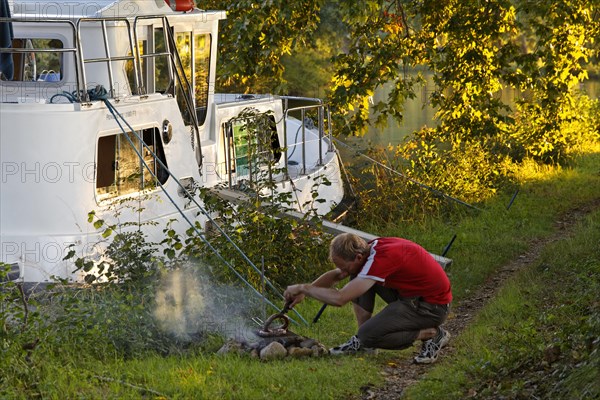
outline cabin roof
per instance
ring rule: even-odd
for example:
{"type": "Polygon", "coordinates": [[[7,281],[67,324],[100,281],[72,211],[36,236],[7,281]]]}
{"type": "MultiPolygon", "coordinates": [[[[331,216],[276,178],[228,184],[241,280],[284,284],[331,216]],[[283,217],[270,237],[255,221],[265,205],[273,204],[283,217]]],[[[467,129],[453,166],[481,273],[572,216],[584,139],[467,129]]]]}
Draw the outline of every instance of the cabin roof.
{"type": "Polygon", "coordinates": [[[19,17],[30,17],[34,16],[39,19],[70,19],[86,17],[132,17],[137,15],[162,14],[171,14],[173,10],[162,0],[95,0],[90,2],[78,0],[63,0],[59,1],[37,0],[15,0],[14,3],[13,15],[19,17]]]}
{"type": "Polygon", "coordinates": [[[248,103],[252,101],[256,101],[273,100],[275,96],[268,94],[253,94],[249,95],[228,93],[216,93],[214,97],[215,103],[219,105],[233,104],[237,104],[241,101],[248,103]]]}
{"type": "MultiPolygon", "coordinates": [[[[164,0],[96,0],[92,1],[72,0],[14,0],[13,5],[13,16],[22,18],[51,19],[71,19],[84,18],[117,17],[132,18],[136,16],[149,15],[179,15],[183,13],[175,12],[168,6],[164,0]]],[[[211,12],[211,14],[218,16],[223,12],[211,12]]]]}

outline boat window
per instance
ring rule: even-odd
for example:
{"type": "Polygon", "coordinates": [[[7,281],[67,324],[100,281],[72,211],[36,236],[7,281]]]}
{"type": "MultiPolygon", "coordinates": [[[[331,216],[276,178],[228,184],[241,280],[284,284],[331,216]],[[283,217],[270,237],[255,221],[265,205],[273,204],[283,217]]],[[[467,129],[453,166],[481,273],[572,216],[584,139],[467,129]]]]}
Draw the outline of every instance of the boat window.
{"type": "MultiPolygon", "coordinates": [[[[192,37],[191,32],[180,32],[175,34],[176,47],[180,57],[182,70],[178,71],[179,75],[186,78],[188,83],[192,86],[192,46],[191,39],[192,37]]],[[[187,125],[192,125],[192,118],[189,112],[187,101],[185,96],[188,89],[184,87],[185,82],[177,82],[176,93],[177,101],[185,123],[187,125]]]]}
{"type": "Polygon", "coordinates": [[[2,73],[2,80],[22,81],[29,82],[37,81],[42,82],[57,82],[62,80],[63,66],[63,53],[51,51],[64,48],[62,41],[58,39],[30,38],[15,38],[12,42],[12,48],[17,49],[28,49],[32,50],[24,53],[12,53],[12,71],[2,73]]]}
{"type": "Polygon", "coordinates": [[[168,174],[166,168],[166,159],[158,128],[149,128],[136,131],[137,136],[131,132],[100,137],[98,142],[97,155],[96,182],[96,193],[101,201],[102,200],[146,190],[157,188],[159,181],[162,185],[168,180],[168,174]],[[143,146],[137,138],[138,135],[147,146],[143,146]],[[143,162],[139,159],[138,153],[143,156],[143,162]],[[137,152],[132,147],[130,141],[135,145],[137,152]],[[154,154],[160,160],[162,164],[155,159],[154,154]]]}
{"type": "MultiPolygon", "coordinates": [[[[155,57],[152,58],[155,67],[154,76],[154,91],[165,94],[173,94],[173,88],[171,76],[169,69],[169,61],[168,57],[155,57]]],[[[157,28],[154,32],[154,53],[162,53],[166,52],[165,38],[163,28],[157,28]]]]}
{"type": "Polygon", "coordinates": [[[194,64],[195,68],[195,80],[194,85],[195,91],[196,113],[199,126],[203,124],[206,118],[206,114],[208,103],[209,77],[210,63],[210,58],[211,36],[208,34],[196,34],[194,38],[194,53],[195,60],[194,64]]]}
{"type": "MultiPolygon", "coordinates": [[[[146,83],[147,81],[148,83],[148,66],[147,59],[143,57],[144,55],[148,53],[148,41],[144,40],[140,40],[138,44],[138,50],[140,53],[140,65],[139,67],[141,71],[142,77],[142,82],[146,83]]],[[[146,90],[148,89],[147,84],[143,84],[146,86],[146,90]]]]}
{"type": "Polygon", "coordinates": [[[225,150],[230,156],[230,171],[236,173],[238,177],[247,176],[251,175],[269,164],[275,163],[279,161],[282,155],[280,143],[277,133],[275,120],[272,115],[260,114],[255,118],[249,119],[238,119],[228,122],[225,127],[225,131],[228,137],[226,144],[229,148],[225,150]]]}
{"type": "MultiPolygon", "coordinates": [[[[181,76],[186,78],[188,83],[193,91],[193,96],[192,100],[194,103],[192,107],[195,111],[198,124],[201,125],[205,122],[208,103],[209,79],[211,36],[208,34],[198,34],[192,35],[192,32],[178,32],[175,36],[176,47],[181,61],[181,68],[178,72],[181,76]]],[[[177,82],[176,97],[186,125],[191,125],[193,120],[189,112],[188,106],[185,95],[188,89],[184,87],[185,82],[177,82]]]]}
{"type": "MultiPolygon", "coordinates": [[[[151,93],[174,94],[172,80],[169,68],[169,59],[166,50],[164,34],[163,28],[155,28],[149,27],[150,32],[153,32],[149,40],[139,40],[137,45],[140,58],[140,63],[139,67],[142,75],[140,85],[143,86],[143,94],[151,93]]],[[[130,86],[134,88],[135,80],[132,60],[128,60],[126,67],[127,74],[130,86]]]]}
{"type": "MultiPolygon", "coordinates": [[[[130,59],[125,62],[125,71],[127,78],[128,83],[133,93],[133,88],[135,88],[136,87],[135,82],[135,73],[134,64],[133,60],[130,59]]],[[[132,52],[130,50],[127,55],[128,56],[132,56],[132,52]]]]}
{"type": "MultiPolygon", "coordinates": [[[[140,53],[140,63],[139,67],[142,74],[142,81],[138,83],[143,86],[147,89],[147,83],[148,81],[146,65],[147,65],[146,60],[142,55],[146,54],[147,42],[146,40],[140,40],[138,43],[138,49],[140,53]]],[[[125,64],[125,69],[130,89],[131,88],[136,88],[134,93],[139,93],[136,84],[134,62],[132,59],[128,59],[125,64]]],[[[130,50],[126,56],[132,56],[132,51],[130,50]]]]}

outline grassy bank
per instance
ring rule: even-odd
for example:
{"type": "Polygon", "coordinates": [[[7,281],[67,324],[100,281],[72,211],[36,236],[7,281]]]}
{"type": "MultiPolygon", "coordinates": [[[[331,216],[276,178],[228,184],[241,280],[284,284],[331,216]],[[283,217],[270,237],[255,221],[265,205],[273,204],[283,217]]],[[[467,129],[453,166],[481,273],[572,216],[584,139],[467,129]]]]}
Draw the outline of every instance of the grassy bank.
{"type": "MultiPolygon", "coordinates": [[[[516,397],[520,395],[556,394],[555,398],[577,398],[599,389],[589,377],[598,374],[597,342],[599,325],[598,314],[600,214],[596,213],[579,226],[574,237],[550,246],[540,263],[521,273],[509,284],[469,330],[454,341],[455,355],[442,358],[423,383],[411,389],[409,398],[463,398],[469,395],[516,397]],[[550,374],[554,380],[543,379],[550,374]]],[[[79,337],[76,343],[54,343],[42,334],[40,344],[31,352],[2,345],[4,362],[0,374],[0,398],[43,398],[47,399],[80,398],[259,399],[276,397],[294,399],[346,398],[359,395],[362,386],[382,383],[381,366],[413,356],[415,348],[399,352],[385,351],[376,356],[291,360],[262,362],[243,356],[213,354],[222,341],[209,341],[201,348],[187,349],[177,355],[163,356],[146,352],[124,355],[98,349],[93,335],[79,337]]],[[[501,266],[519,255],[533,239],[549,236],[555,228],[555,222],[565,211],[587,203],[600,196],[600,146],[578,158],[571,168],[552,168],[524,167],[521,172],[519,192],[512,207],[506,210],[513,192],[503,194],[482,207],[481,212],[472,212],[450,221],[431,221],[415,226],[393,226],[371,230],[379,235],[398,235],[415,240],[433,252],[439,253],[455,233],[457,238],[448,256],[455,260],[448,272],[451,277],[456,301],[466,298],[501,266]]],[[[349,306],[340,308],[328,307],[318,323],[292,328],[297,332],[319,340],[328,346],[338,345],[354,333],[355,324],[349,306]]],[[[318,302],[309,300],[299,305],[299,310],[309,322],[321,307],[318,302]]]]}
{"type": "Polygon", "coordinates": [[[596,399],[600,397],[600,304],[597,297],[600,292],[600,211],[596,211],[579,224],[574,236],[548,247],[539,261],[516,276],[502,290],[492,303],[484,309],[473,325],[456,341],[457,354],[441,363],[418,385],[411,388],[405,397],[413,399],[433,398],[462,399],[467,397],[494,398],[596,399]]]}

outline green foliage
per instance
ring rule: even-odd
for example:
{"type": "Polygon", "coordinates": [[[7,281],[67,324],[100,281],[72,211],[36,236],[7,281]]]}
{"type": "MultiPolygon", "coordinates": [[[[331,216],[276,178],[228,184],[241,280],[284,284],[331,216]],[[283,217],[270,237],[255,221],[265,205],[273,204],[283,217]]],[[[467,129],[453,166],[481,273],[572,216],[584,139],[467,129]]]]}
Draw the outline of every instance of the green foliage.
{"type": "Polygon", "coordinates": [[[437,135],[446,139],[453,147],[457,147],[480,144],[485,148],[495,144],[505,133],[508,128],[506,119],[503,114],[508,108],[495,96],[502,88],[502,68],[512,48],[508,39],[513,32],[514,16],[515,12],[509,1],[493,1],[484,3],[474,2],[462,2],[448,3],[447,7],[436,7],[423,14],[422,28],[419,32],[419,39],[426,52],[424,62],[434,73],[436,89],[431,96],[432,105],[438,108],[437,116],[440,122],[437,131],[437,135]]]}
{"type": "MultiPolygon", "coordinates": [[[[292,20],[279,17],[290,15],[295,6],[279,4],[281,15],[274,11],[275,2],[254,3],[257,13],[247,13],[247,3],[243,1],[227,3],[231,14],[225,33],[223,69],[227,78],[231,68],[236,70],[238,80],[258,83],[251,89],[261,90],[260,82],[273,81],[271,88],[280,87],[281,74],[259,67],[277,59],[271,55],[292,52],[283,65],[291,71],[294,61],[306,66],[306,55],[313,58],[317,70],[332,72],[327,98],[333,110],[337,133],[359,135],[365,132],[370,124],[383,125],[392,117],[402,121],[404,100],[413,98],[423,80],[420,76],[407,78],[404,72],[409,68],[424,67],[431,71],[436,87],[427,100],[437,109],[437,126],[417,133],[397,154],[403,154],[402,171],[416,179],[465,200],[480,201],[488,198],[504,184],[512,180],[509,161],[520,162],[530,157],[538,162],[565,164],[572,150],[588,139],[598,140],[597,120],[589,100],[575,94],[576,85],[588,78],[586,68],[598,60],[600,23],[598,3],[583,0],[543,1],[492,0],[488,1],[425,1],[372,0],[359,3],[346,0],[303,2],[307,14],[319,15],[307,24],[304,17],[292,20]],[[281,31],[282,43],[274,39],[257,43],[257,39],[266,33],[264,26],[269,26],[275,39],[281,31]],[[517,92],[514,104],[503,101],[499,93],[507,88],[517,92]],[[239,58],[239,43],[252,43],[249,58],[239,58]],[[301,46],[287,46],[292,35],[298,43],[318,44],[317,51],[301,46]],[[372,104],[376,90],[387,90],[387,97],[372,104]],[[299,20],[306,24],[305,28],[290,35],[299,20]],[[322,67],[325,57],[331,57],[331,68],[322,67]],[[324,27],[336,27],[334,35],[324,27]],[[315,32],[316,39],[308,39],[315,32]]],[[[285,75],[290,84],[287,88],[297,94],[304,86],[314,92],[314,82],[323,78],[308,78],[303,71],[297,79],[285,75]]],[[[397,193],[405,209],[412,209],[413,191],[408,190],[408,199],[397,193]]]]}
{"type": "Polygon", "coordinates": [[[325,89],[328,85],[333,69],[328,59],[322,55],[327,54],[332,56],[335,49],[332,45],[326,43],[324,40],[316,39],[315,45],[297,46],[296,52],[292,55],[282,57],[282,64],[285,69],[283,76],[284,82],[279,92],[287,95],[294,96],[314,98],[322,98],[325,94],[325,89]]]}
{"type": "Polygon", "coordinates": [[[155,299],[155,287],[125,287],[112,284],[104,284],[91,287],[74,288],[57,286],[52,296],[52,303],[47,303],[46,313],[50,316],[54,335],[48,337],[48,343],[59,350],[66,342],[75,349],[85,351],[87,356],[102,360],[117,356],[128,358],[151,352],[162,354],[177,353],[181,351],[181,345],[176,338],[160,328],[159,323],[154,315],[155,299]]]}
{"type": "Polygon", "coordinates": [[[341,12],[334,2],[324,2],[319,12],[320,22],[315,33],[302,42],[298,41],[292,50],[291,54],[282,56],[283,77],[284,83],[279,92],[287,95],[320,98],[324,97],[329,85],[334,69],[331,59],[338,53],[340,44],[344,41],[347,30],[341,19],[341,12]]]}
{"type": "Polygon", "coordinates": [[[218,84],[231,90],[245,93],[252,89],[256,91],[276,89],[282,82],[283,69],[281,63],[282,56],[290,54],[297,42],[303,43],[312,35],[317,28],[319,20],[318,13],[322,0],[285,1],[279,0],[264,2],[257,2],[249,0],[227,1],[211,0],[202,2],[202,8],[227,10],[228,18],[221,27],[219,42],[227,51],[221,52],[220,57],[221,64],[218,84]]]}
{"type": "Polygon", "coordinates": [[[143,229],[146,225],[154,225],[153,221],[143,223],[128,221],[120,221],[119,217],[124,207],[137,211],[142,211],[135,208],[135,200],[129,199],[124,199],[117,204],[113,211],[113,221],[97,218],[95,211],[88,213],[88,221],[97,231],[101,232],[102,242],[95,244],[103,250],[103,257],[99,262],[86,257],[78,257],[72,244],[71,249],[65,257],[65,260],[73,260],[75,267],[75,272],[79,271],[83,274],[85,282],[89,284],[100,282],[132,283],[137,284],[143,281],[148,282],[155,280],[165,265],[165,261],[156,257],[157,249],[156,245],[149,243],[143,229]]]}
{"type": "MultiPolygon", "coordinates": [[[[517,163],[529,158],[546,163],[566,163],[571,153],[583,144],[598,141],[596,102],[574,92],[575,85],[587,77],[582,65],[593,52],[593,33],[598,21],[590,21],[594,7],[582,2],[551,2],[537,8],[527,2],[496,1],[484,2],[457,2],[430,1],[400,5],[407,22],[403,35],[406,48],[395,49],[384,41],[371,40],[383,46],[378,51],[388,51],[387,57],[376,57],[367,45],[356,42],[357,50],[341,57],[349,57],[352,70],[336,68],[337,78],[344,77],[344,85],[340,80],[334,88],[333,102],[338,105],[343,97],[352,104],[362,100],[365,106],[372,83],[360,85],[360,95],[352,100],[350,93],[361,76],[378,76],[370,63],[405,52],[404,66],[424,64],[432,71],[436,86],[430,97],[431,104],[437,108],[438,125],[434,128],[421,128],[395,149],[375,150],[372,156],[407,177],[435,189],[430,191],[375,165],[369,168],[368,184],[360,192],[366,210],[374,212],[365,219],[382,218],[389,220],[418,218],[445,210],[448,206],[439,202],[440,192],[470,203],[478,203],[493,196],[499,189],[512,182],[517,163]],[[499,91],[506,87],[511,87],[518,92],[514,110],[500,98],[499,91]]],[[[354,113],[350,129],[361,130],[370,118],[386,108],[375,104],[369,112],[354,113]]],[[[374,13],[358,19],[358,23],[375,18],[378,14],[374,13]]],[[[384,28],[371,24],[378,31],[384,28]]],[[[378,118],[390,112],[384,110],[378,118]]]]}
{"type": "Polygon", "coordinates": [[[583,67],[593,53],[594,33],[597,29],[598,21],[593,19],[594,6],[585,1],[551,2],[542,4],[527,1],[519,3],[517,9],[518,15],[517,24],[525,39],[531,41],[532,51],[514,55],[515,68],[504,78],[528,95],[517,100],[517,114],[520,122],[512,138],[523,147],[527,154],[541,161],[558,163],[563,161],[570,147],[576,144],[582,132],[575,132],[569,127],[584,121],[573,87],[587,78],[587,73],[583,67]]]}
{"type": "Polygon", "coordinates": [[[497,153],[511,154],[511,146],[520,148],[527,155],[544,162],[562,162],[573,142],[571,131],[564,127],[582,119],[573,90],[574,86],[588,77],[583,67],[597,48],[596,37],[599,22],[593,19],[595,5],[582,1],[542,2],[513,2],[509,0],[495,0],[484,2],[445,2],[439,4],[426,1],[413,3],[372,1],[359,8],[342,7],[351,37],[349,48],[336,58],[336,67],[330,99],[342,114],[350,117],[350,127],[353,132],[362,132],[372,116],[379,122],[385,121],[388,115],[401,117],[403,99],[414,96],[414,83],[402,78],[402,68],[425,64],[433,73],[436,89],[430,96],[431,104],[438,109],[437,116],[439,124],[435,132],[436,140],[446,142],[453,148],[474,147],[491,154],[487,157],[491,162],[497,153]],[[507,86],[526,94],[518,99],[516,114],[497,95],[507,86]],[[394,88],[386,101],[375,105],[369,111],[368,100],[374,90],[386,83],[394,88]]]}
{"type": "Polygon", "coordinates": [[[332,80],[331,92],[328,98],[340,116],[346,118],[349,125],[337,123],[344,129],[346,134],[352,133],[357,134],[365,132],[371,113],[375,115],[376,123],[383,124],[389,115],[399,120],[403,117],[402,106],[405,99],[415,97],[415,85],[422,79],[405,79],[403,72],[405,68],[417,65],[412,54],[415,50],[415,42],[413,37],[407,34],[407,19],[406,10],[400,1],[371,1],[363,2],[359,5],[351,1],[338,1],[342,14],[342,19],[348,26],[349,37],[341,52],[333,58],[335,70],[332,80]],[[371,107],[369,105],[375,90],[387,83],[391,87],[386,100],[378,102],[371,107]]]}
{"type": "MultiPolygon", "coordinates": [[[[63,342],[85,350],[88,355],[100,359],[113,355],[129,357],[147,352],[169,353],[179,351],[178,339],[161,328],[154,314],[156,307],[156,293],[165,274],[176,269],[177,265],[174,261],[159,254],[160,244],[149,242],[144,229],[151,223],[141,223],[134,221],[122,221],[121,216],[125,208],[142,213],[143,209],[136,207],[137,200],[130,199],[121,201],[115,205],[112,216],[106,214],[103,220],[93,211],[88,214],[88,220],[101,235],[103,241],[97,244],[102,250],[102,256],[99,260],[86,257],[77,257],[73,248],[64,258],[73,262],[75,270],[82,273],[86,286],[57,284],[46,300],[47,319],[60,334],[51,337],[54,346],[60,348],[63,342]]],[[[167,226],[164,233],[168,238],[169,230],[167,226]]]]}
{"type": "MultiPolygon", "coordinates": [[[[323,233],[318,219],[307,217],[299,221],[281,214],[286,210],[276,205],[263,204],[262,200],[244,203],[233,209],[230,204],[217,198],[207,190],[202,192],[202,198],[210,212],[219,215],[217,221],[221,229],[226,235],[220,235],[217,231],[211,240],[211,244],[216,247],[220,254],[228,254],[227,258],[255,288],[261,289],[263,283],[261,274],[252,268],[242,255],[233,248],[232,240],[253,263],[260,270],[264,270],[266,278],[272,281],[280,290],[293,283],[311,280],[329,268],[326,263],[328,243],[330,236],[323,233]]],[[[197,240],[189,242],[187,250],[195,257],[211,260],[209,264],[218,263],[211,250],[197,240]]],[[[213,270],[220,280],[235,282],[238,278],[225,268],[213,270]]]]}
{"type": "Polygon", "coordinates": [[[569,117],[556,119],[557,128],[550,130],[546,127],[540,126],[545,124],[544,119],[537,113],[544,113],[539,106],[533,104],[519,103],[517,107],[522,111],[517,118],[518,124],[516,129],[509,140],[513,143],[511,154],[518,159],[529,154],[533,159],[548,162],[564,163],[568,162],[571,153],[586,143],[597,141],[600,137],[597,123],[599,115],[598,100],[591,101],[587,96],[575,94],[569,96],[567,103],[563,106],[564,114],[561,110],[560,115],[569,117]]]}
{"type": "Polygon", "coordinates": [[[39,304],[33,299],[29,299],[23,284],[8,280],[8,273],[11,269],[9,264],[0,263],[0,372],[0,397],[4,398],[11,394],[11,387],[26,393],[35,389],[40,377],[40,371],[36,367],[32,354],[42,347],[41,341],[46,337],[48,330],[38,309],[39,304]]]}
{"type": "Polygon", "coordinates": [[[394,223],[400,221],[421,221],[437,216],[460,215],[471,208],[464,204],[477,205],[493,197],[501,187],[510,187],[514,178],[508,178],[516,167],[505,155],[486,152],[482,144],[475,143],[453,147],[446,142],[440,141],[434,129],[422,129],[396,147],[369,149],[369,156],[378,162],[370,164],[357,173],[353,180],[360,202],[360,219],[369,223],[376,221],[380,224],[394,223]]]}

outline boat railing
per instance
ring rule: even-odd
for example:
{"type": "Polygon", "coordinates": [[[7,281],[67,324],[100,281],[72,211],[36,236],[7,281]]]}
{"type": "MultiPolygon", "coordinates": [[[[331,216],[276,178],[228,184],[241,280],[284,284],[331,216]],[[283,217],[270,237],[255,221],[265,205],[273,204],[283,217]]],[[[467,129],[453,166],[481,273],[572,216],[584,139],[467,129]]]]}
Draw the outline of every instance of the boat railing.
{"type": "MultiPolygon", "coordinates": [[[[75,47],[59,48],[50,47],[44,48],[18,48],[12,47],[4,48],[0,48],[0,54],[18,54],[23,56],[27,54],[46,53],[72,54],[74,62],[76,79],[76,88],[75,95],[77,99],[82,92],[83,84],[85,82],[82,78],[83,74],[82,67],[77,61],[78,57],[78,45],[77,28],[74,22],[67,20],[54,20],[50,19],[44,20],[0,17],[0,23],[19,24],[58,24],[67,26],[72,34],[72,42],[75,47]]],[[[32,77],[32,81],[36,82],[36,77],[32,77]]],[[[8,80],[3,82],[18,82],[8,80]]],[[[21,83],[26,81],[17,81],[21,83]]]]}
{"type": "MultiPolygon", "coordinates": [[[[138,36],[139,25],[141,21],[145,21],[160,20],[162,25],[163,37],[162,39],[165,44],[165,51],[156,51],[156,43],[143,53],[137,45],[135,54],[138,59],[137,66],[139,67],[136,71],[137,81],[139,84],[137,93],[141,95],[147,94],[150,88],[146,87],[143,75],[142,66],[145,64],[141,61],[147,61],[154,67],[158,58],[165,57],[170,60],[172,57],[170,50],[172,40],[169,39],[167,35],[171,32],[167,19],[163,16],[139,16],[134,19],[133,28],[135,44],[140,43],[138,36]]],[[[174,81],[173,63],[171,62],[166,63],[170,82],[174,81]]],[[[170,84],[170,88],[174,89],[170,84]]],[[[174,94],[174,92],[170,92],[170,94],[174,94]]]]}
{"type": "MultiPolygon", "coordinates": [[[[293,144],[287,143],[287,124],[284,124],[284,148],[288,149],[299,146],[301,147],[302,163],[301,170],[301,174],[307,174],[306,145],[307,145],[306,134],[307,125],[306,123],[307,113],[316,111],[318,120],[316,127],[318,128],[318,165],[323,165],[323,147],[324,138],[327,137],[328,147],[327,152],[333,151],[332,128],[331,115],[329,107],[324,104],[321,99],[289,96],[283,96],[284,106],[284,121],[287,121],[291,113],[299,114],[300,118],[302,137],[301,141],[293,144]],[[292,107],[288,107],[290,101],[297,102],[310,102],[314,104],[292,107]]],[[[285,159],[285,171],[289,170],[289,161],[287,157],[285,159]]]]}
{"type": "MultiPolygon", "coordinates": [[[[138,95],[144,95],[148,92],[143,80],[142,59],[155,61],[158,57],[166,57],[170,60],[168,70],[170,82],[176,78],[179,85],[184,89],[181,91],[186,110],[191,120],[191,125],[194,133],[196,158],[199,167],[201,167],[203,158],[201,150],[199,125],[194,108],[192,87],[184,71],[183,64],[176,49],[175,40],[166,16],[138,16],[133,21],[133,29],[131,29],[131,23],[129,19],[122,17],[81,18],[77,22],[78,53],[82,71],[82,78],[85,85],[86,81],[84,64],[89,63],[106,63],[110,87],[109,92],[111,98],[115,96],[114,77],[112,63],[120,61],[131,61],[133,69],[133,84],[132,93],[138,95]],[[165,51],[157,51],[153,49],[142,54],[138,44],[138,27],[140,21],[160,20],[163,28],[163,38],[165,45],[165,51]],[[83,42],[81,36],[82,25],[88,23],[96,23],[100,24],[104,49],[104,57],[85,58],[83,52],[83,42]],[[121,23],[127,30],[127,35],[129,43],[130,54],[112,54],[109,43],[107,25],[110,21],[115,24],[121,23]]],[[[85,95],[87,101],[87,92],[85,95]]]]}
{"type": "MultiPolygon", "coordinates": [[[[62,24],[68,26],[72,36],[71,47],[63,48],[0,48],[0,54],[61,53],[72,54],[75,72],[76,90],[69,92],[71,101],[82,102],[90,102],[90,95],[87,90],[88,80],[86,73],[86,65],[99,63],[104,65],[108,86],[107,90],[109,98],[115,98],[117,81],[113,67],[113,62],[131,63],[133,75],[133,82],[129,82],[131,86],[131,93],[135,95],[145,95],[147,91],[141,67],[141,59],[154,60],[158,57],[168,57],[169,87],[166,94],[174,95],[174,84],[176,79],[182,90],[178,94],[185,100],[181,110],[188,113],[191,129],[194,135],[196,159],[201,172],[202,157],[198,119],[194,105],[194,94],[190,83],[177,50],[174,35],[166,16],[154,15],[156,16],[139,16],[133,19],[133,30],[131,19],[124,17],[90,17],[80,18],[74,21],[66,20],[33,19],[13,18],[0,18],[0,23],[23,24],[62,24]],[[157,51],[153,49],[142,54],[138,44],[138,26],[142,20],[161,20],[165,50],[157,51]],[[95,53],[89,57],[83,52],[86,44],[95,45],[87,36],[90,26],[99,26],[101,34],[101,48],[94,47],[95,53]],[[115,32],[118,28],[126,29],[128,46],[119,46],[121,50],[114,48],[112,37],[109,41],[109,31],[115,32]],[[85,38],[82,32],[85,27],[86,33],[85,38]]],[[[1,81],[13,86],[17,81],[8,81],[1,81]]],[[[24,31],[32,31],[28,26],[24,31]]],[[[32,81],[37,81],[37,77],[32,77],[32,81]]]]}
{"type": "MultiPolygon", "coordinates": [[[[137,57],[135,57],[137,44],[133,41],[129,19],[122,17],[103,17],[101,18],[80,18],[75,21],[67,20],[8,18],[0,18],[0,23],[21,24],[60,24],[68,26],[72,34],[72,47],[64,48],[0,48],[0,53],[23,54],[50,53],[73,54],[76,90],[70,92],[77,102],[85,102],[90,100],[87,91],[87,81],[85,65],[92,63],[105,63],[106,65],[109,86],[108,91],[110,97],[115,97],[115,81],[112,63],[118,61],[131,61],[136,72],[133,93],[137,93],[139,89],[137,57]],[[96,22],[101,26],[104,56],[85,58],[82,42],[82,26],[96,22]],[[122,23],[126,27],[129,40],[129,49],[132,49],[132,54],[115,55],[111,53],[108,37],[107,23],[122,23]]],[[[31,80],[36,82],[36,76],[31,80]]]]}
{"type": "MultiPolygon", "coordinates": [[[[112,62],[123,61],[132,61],[134,66],[134,71],[138,71],[137,61],[139,60],[135,56],[135,50],[137,43],[134,43],[129,19],[122,17],[103,17],[101,18],[81,18],[77,20],[77,32],[78,44],[79,60],[81,64],[82,78],[84,83],[87,83],[85,68],[85,63],[105,63],[107,70],[109,82],[109,86],[108,91],[111,98],[115,97],[115,85],[114,74],[112,66],[112,62]],[[81,31],[82,25],[87,23],[99,23],[101,27],[103,40],[103,45],[105,56],[101,57],[85,58],[83,51],[81,36],[81,31]],[[111,48],[109,44],[108,37],[107,22],[122,23],[125,25],[127,31],[129,43],[129,47],[132,53],[123,55],[115,55],[111,54],[111,48]]],[[[138,74],[134,73],[134,87],[133,92],[136,93],[139,86],[138,78],[138,74]]],[[[89,101],[87,92],[83,94],[85,101],[89,101]]]]}
{"type": "MultiPolygon", "coordinates": [[[[331,123],[331,116],[329,108],[318,99],[299,97],[283,96],[284,116],[283,120],[284,142],[282,146],[285,150],[284,157],[284,179],[289,179],[291,175],[297,175],[290,173],[290,156],[296,149],[300,150],[301,165],[298,172],[302,175],[306,175],[310,168],[324,165],[324,145],[327,145],[327,152],[334,151],[333,145],[331,123]],[[288,126],[287,122],[292,115],[299,123],[297,133],[302,132],[300,140],[289,144],[288,137],[288,126]],[[309,102],[313,104],[294,107],[289,107],[289,101],[296,102],[309,102]],[[308,116],[316,116],[318,121],[315,125],[308,116]],[[307,130],[312,130],[311,134],[307,136],[307,130]],[[310,152],[310,161],[306,158],[310,152]]],[[[257,143],[249,143],[245,146],[250,153],[253,145],[258,147],[258,154],[248,154],[242,168],[238,168],[236,156],[233,148],[236,144],[235,140],[234,127],[236,123],[248,124],[255,116],[240,116],[227,121],[224,125],[226,157],[225,168],[227,172],[229,189],[246,182],[251,186],[254,182],[258,181],[258,175],[264,173],[268,175],[268,181],[272,181],[274,175],[272,163],[263,161],[273,160],[268,154],[275,149],[261,151],[258,143],[261,139],[257,138],[257,143]]]]}

